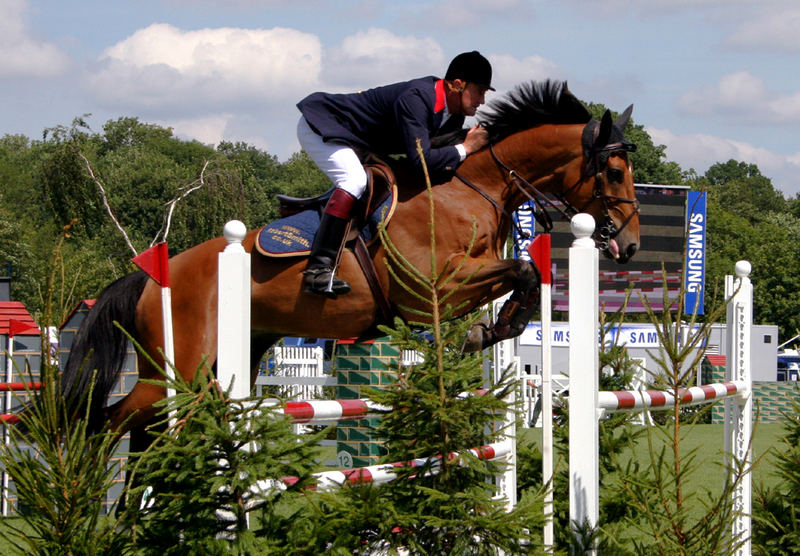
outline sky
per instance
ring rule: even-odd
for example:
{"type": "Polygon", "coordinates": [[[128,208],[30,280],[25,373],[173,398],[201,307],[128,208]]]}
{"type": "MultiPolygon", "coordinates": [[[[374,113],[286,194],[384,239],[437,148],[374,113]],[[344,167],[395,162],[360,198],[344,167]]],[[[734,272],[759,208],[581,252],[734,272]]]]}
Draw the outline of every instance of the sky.
{"type": "Polygon", "coordinates": [[[656,144],[666,145],[666,158],[702,175],[712,164],[733,159],[755,164],[788,199],[800,193],[800,2],[793,0],[499,0],[0,0],[0,134],[22,134],[40,140],[45,129],[65,125],[87,113],[90,127],[100,133],[106,121],[127,117],[172,128],[177,136],[215,145],[222,140],[248,143],[284,160],[299,149],[295,134],[298,101],[313,91],[349,92],[426,75],[442,76],[453,56],[464,51],[478,49],[493,63],[495,92],[486,96],[490,101],[519,83],[550,78],[568,81],[570,90],[582,100],[604,104],[617,112],[634,103],[633,119],[647,130],[656,144]]]}

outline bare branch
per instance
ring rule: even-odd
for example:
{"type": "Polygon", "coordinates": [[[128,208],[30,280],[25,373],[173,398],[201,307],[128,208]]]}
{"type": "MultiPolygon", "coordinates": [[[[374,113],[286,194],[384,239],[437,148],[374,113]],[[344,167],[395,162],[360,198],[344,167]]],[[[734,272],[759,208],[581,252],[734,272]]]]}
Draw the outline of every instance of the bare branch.
{"type": "Polygon", "coordinates": [[[126,243],[135,257],[138,253],[132,244],[127,234],[124,229],[116,218],[109,204],[104,186],[95,175],[90,163],[81,151],[77,151],[77,153],[85,163],[88,173],[100,191],[103,203],[111,219],[122,235],[126,243]]]}
{"type": "MultiPolygon", "coordinates": [[[[200,173],[200,177],[198,179],[191,183],[178,189],[178,191],[185,190],[176,197],[167,203],[168,209],[164,224],[161,229],[164,230],[162,241],[166,241],[170,229],[172,214],[177,203],[198,189],[202,188],[205,184],[204,178],[206,169],[209,164],[209,160],[206,160],[200,173]]],[[[161,230],[160,229],[151,243],[151,248],[157,241],[161,230]]]]}

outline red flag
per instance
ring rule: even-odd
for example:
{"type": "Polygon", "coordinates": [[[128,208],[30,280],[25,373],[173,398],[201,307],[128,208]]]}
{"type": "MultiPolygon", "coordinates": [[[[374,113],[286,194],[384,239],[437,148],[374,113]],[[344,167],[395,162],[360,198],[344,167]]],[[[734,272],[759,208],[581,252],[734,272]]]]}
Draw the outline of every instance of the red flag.
{"type": "Polygon", "coordinates": [[[35,331],[35,335],[39,333],[38,327],[36,325],[14,319],[9,319],[9,329],[8,336],[11,337],[17,335],[35,331]]]}
{"type": "Polygon", "coordinates": [[[528,246],[528,252],[539,270],[542,284],[552,284],[551,267],[551,234],[538,234],[528,246]]]}
{"type": "Polygon", "coordinates": [[[151,248],[141,253],[132,259],[134,263],[160,285],[163,287],[170,287],[169,281],[168,254],[167,242],[161,242],[151,248]]]}

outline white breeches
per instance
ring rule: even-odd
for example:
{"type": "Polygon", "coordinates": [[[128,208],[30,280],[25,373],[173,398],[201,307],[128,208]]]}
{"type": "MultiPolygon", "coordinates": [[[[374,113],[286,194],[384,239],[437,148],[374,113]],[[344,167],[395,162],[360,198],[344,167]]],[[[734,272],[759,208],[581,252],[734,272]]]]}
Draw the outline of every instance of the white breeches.
{"type": "Polygon", "coordinates": [[[300,145],[317,165],[332,181],[336,187],[345,190],[358,200],[366,189],[367,177],[361,162],[353,149],[343,144],[325,142],[320,135],[314,132],[306,121],[305,117],[301,115],[297,128],[297,134],[300,145]]]}

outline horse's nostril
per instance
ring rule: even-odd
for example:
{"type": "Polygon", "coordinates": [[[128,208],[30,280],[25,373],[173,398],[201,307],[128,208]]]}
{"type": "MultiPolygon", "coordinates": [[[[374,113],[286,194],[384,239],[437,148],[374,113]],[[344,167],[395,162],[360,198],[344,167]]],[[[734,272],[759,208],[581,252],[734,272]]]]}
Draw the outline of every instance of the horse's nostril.
{"type": "Polygon", "coordinates": [[[638,246],[636,243],[632,243],[627,246],[626,252],[627,258],[632,258],[636,252],[638,248],[638,246]]]}

